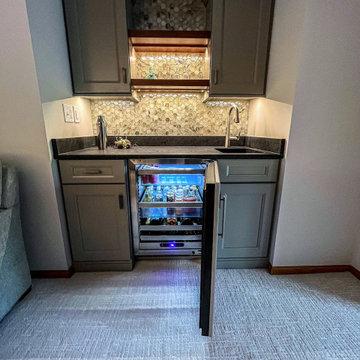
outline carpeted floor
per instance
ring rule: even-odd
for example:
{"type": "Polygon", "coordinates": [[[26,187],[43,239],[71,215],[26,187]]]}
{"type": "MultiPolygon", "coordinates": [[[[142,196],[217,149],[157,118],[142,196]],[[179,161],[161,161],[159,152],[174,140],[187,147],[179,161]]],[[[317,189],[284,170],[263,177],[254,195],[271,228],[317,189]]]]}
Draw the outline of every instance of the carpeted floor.
{"type": "Polygon", "coordinates": [[[139,261],[133,272],[113,273],[77,273],[71,279],[33,280],[33,290],[0,324],[0,359],[111,359],[153,360],[158,359],[194,359],[291,360],[360,359],[360,282],[349,273],[279,276],[271,276],[264,270],[218,270],[216,280],[216,295],[214,333],[212,338],[201,337],[198,327],[199,267],[195,261],[163,261],[139,261]]]}

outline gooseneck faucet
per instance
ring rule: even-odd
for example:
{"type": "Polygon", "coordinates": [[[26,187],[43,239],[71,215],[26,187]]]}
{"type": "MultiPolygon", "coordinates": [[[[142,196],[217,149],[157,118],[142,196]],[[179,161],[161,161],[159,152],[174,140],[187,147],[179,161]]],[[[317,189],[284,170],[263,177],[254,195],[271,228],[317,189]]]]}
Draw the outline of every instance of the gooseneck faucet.
{"type": "Polygon", "coordinates": [[[231,115],[234,110],[235,110],[235,117],[234,121],[235,123],[239,123],[239,110],[238,106],[234,103],[233,103],[230,108],[229,110],[227,124],[225,142],[225,146],[226,148],[230,147],[230,140],[233,139],[237,139],[237,137],[231,137],[230,135],[231,119],[231,115]]]}

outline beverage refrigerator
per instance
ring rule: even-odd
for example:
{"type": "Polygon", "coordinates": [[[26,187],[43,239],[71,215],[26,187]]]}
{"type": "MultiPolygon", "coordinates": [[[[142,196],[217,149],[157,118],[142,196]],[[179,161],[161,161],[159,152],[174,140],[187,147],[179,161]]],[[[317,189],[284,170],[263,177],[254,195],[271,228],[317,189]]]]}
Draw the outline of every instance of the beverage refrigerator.
{"type": "Polygon", "coordinates": [[[163,257],[186,257],[201,256],[200,313],[200,326],[203,335],[211,335],[213,306],[213,300],[218,222],[218,213],[220,198],[220,185],[217,161],[202,159],[180,159],[162,158],[160,159],[137,159],[129,160],[130,196],[133,245],[134,254],[137,258],[146,257],[158,258],[163,257]]]}

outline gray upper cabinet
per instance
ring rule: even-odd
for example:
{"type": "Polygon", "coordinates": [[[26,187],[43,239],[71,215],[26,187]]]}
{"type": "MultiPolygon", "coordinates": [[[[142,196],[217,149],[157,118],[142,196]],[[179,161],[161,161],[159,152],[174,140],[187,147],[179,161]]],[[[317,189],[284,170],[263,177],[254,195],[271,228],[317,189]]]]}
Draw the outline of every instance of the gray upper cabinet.
{"type": "Polygon", "coordinates": [[[266,78],[271,22],[273,7],[273,0],[213,0],[213,7],[212,33],[211,52],[211,72],[210,95],[216,96],[257,95],[264,95],[266,78]]]}
{"type": "Polygon", "coordinates": [[[271,228],[274,198],[276,184],[270,183],[256,184],[221,184],[221,205],[219,217],[218,258],[219,265],[219,260],[248,258],[259,258],[267,256],[271,228]]]}
{"type": "MultiPolygon", "coordinates": [[[[85,185],[63,185],[64,197],[71,243],[72,252],[75,270],[79,264],[86,262],[113,262],[118,264],[118,269],[129,270],[132,268],[132,264],[130,248],[130,239],[128,223],[128,212],[127,205],[126,188],[125,184],[105,184],[99,185],[87,184],[85,185]]],[[[100,268],[92,268],[96,271],[100,268]]]]}
{"type": "Polygon", "coordinates": [[[130,94],[129,56],[127,26],[126,7],[125,0],[64,0],[64,6],[73,82],[73,89],[75,94],[130,94]]]}

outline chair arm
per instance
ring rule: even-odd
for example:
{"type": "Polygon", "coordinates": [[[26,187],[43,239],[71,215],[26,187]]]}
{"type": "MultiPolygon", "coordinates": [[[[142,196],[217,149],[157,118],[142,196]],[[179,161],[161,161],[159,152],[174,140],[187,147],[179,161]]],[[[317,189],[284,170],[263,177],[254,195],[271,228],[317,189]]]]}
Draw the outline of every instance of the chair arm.
{"type": "Polygon", "coordinates": [[[19,191],[17,173],[15,167],[11,166],[6,166],[2,165],[2,193],[0,205],[0,208],[5,209],[11,208],[18,203],[19,199],[19,191]]]}

